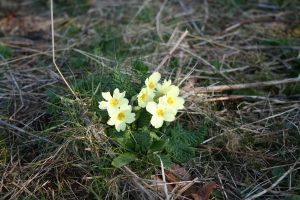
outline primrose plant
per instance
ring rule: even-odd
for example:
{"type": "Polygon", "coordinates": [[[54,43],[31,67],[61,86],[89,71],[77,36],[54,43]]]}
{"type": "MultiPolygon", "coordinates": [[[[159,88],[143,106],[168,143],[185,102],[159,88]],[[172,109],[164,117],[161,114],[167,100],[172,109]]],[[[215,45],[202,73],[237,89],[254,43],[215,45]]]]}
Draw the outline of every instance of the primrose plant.
{"type": "MultiPolygon", "coordinates": [[[[153,127],[158,128],[162,127],[164,121],[171,122],[175,120],[175,117],[178,111],[179,110],[184,108],[184,99],[179,96],[179,88],[171,83],[171,80],[164,80],[163,83],[159,83],[161,76],[159,72],[155,72],[145,80],[145,87],[143,87],[137,96],[137,103],[138,105],[136,110],[140,112],[148,112],[152,115],[150,122],[153,127]]],[[[125,131],[127,124],[133,123],[136,119],[136,114],[133,112],[132,105],[129,104],[129,100],[125,98],[126,91],[120,92],[118,88],[116,88],[111,96],[110,92],[103,92],[102,95],[106,101],[99,102],[99,108],[103,110],[106,109],[110,118],[107,122],[108,125],[115,126],[116,131],[125,131]]]]}

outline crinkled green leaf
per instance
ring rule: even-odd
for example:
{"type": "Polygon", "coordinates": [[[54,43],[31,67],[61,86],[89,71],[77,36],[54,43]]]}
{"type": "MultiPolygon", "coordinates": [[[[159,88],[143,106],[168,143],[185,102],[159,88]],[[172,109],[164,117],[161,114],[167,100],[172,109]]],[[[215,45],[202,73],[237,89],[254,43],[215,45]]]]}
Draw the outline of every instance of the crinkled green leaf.
{"type": "Polygon", "coordinates": [[[153,140],[151,147],[150,145],[150,150],[154,152],[157,151],[162,151],[164,148],[166,142],[163,140],[153,140]]]}
{"type": "Polygon", "coordinates": [[[118,168],[122,167],[137,159],[135,155],[131,153],[123,153],[125,154],[121,154],[112,161],[112,165],[118,168]]]}

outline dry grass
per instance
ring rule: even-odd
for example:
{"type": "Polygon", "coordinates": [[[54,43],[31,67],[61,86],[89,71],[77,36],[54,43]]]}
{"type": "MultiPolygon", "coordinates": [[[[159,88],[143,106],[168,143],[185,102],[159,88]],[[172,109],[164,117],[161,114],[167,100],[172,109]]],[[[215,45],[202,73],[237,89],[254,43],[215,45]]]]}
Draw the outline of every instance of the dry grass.
{"type": "Polygon", "coordinates": [[[204,122],[209,128],[206,140],[199,146],[197,157],[182,165],[191,175],[202,183],[213,180],[220,186],[210,198],[215,199],[299,199],[300,187],[299,159],[300,155],[300,86],[299,82],[300,64],[299,58],[300,44],[299,24],[300,20],[300,5],[298,1],[264,1],[243,3],[243,1],[195,1],[183,0],[158,2],[160,1],[90,1],[86,2],[78,0],[76,6],[57,0],[55,9],[56,47],[57,63],[77,94],[80,100],[76,103],[52,64],[49,10],[47,4],[41,5],[34,1],[28,1],[13,13],[22,16],[30,10],[36,19],[28,18],[26,23],[14,16],[2,18],[0,22],[1,37],[0,94],[0,199],[160,199],[163,195],[149,189],[151,182],[149,174],[160,173],[161,168],[137,166],[118,170],[110,166],[109,158],[113,157],[109,136],[104,135],[102,124],[97,123],[97,115],[89,109],[90,99],[78,89],[80,82],[92,73],[102,73],[117,68],[127,74],[132,74],[131,66],[133,60],[140,59],[153,70],[158,69],[165,77],[169,77],[181,84],[186,100],[186,110],[178,117],[182,125],[197,128],[204,122]],[[54,93],[65,104],[70,106],[69,110],[59,110],[59,117],[50,110],[51,106],[57,106],[52,99],[54,93]],[[40,27],[33,30],[25,27],[40,27]],[[85,10],[87,4],[92,7],[85,10]]]}

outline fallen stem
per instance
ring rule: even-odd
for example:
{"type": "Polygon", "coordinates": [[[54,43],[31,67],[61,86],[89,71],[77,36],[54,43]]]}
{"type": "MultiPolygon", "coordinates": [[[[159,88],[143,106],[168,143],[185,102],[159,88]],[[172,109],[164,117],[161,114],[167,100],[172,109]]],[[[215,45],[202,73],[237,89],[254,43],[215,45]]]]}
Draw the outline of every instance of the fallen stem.
{"type": "Polygon", "coordinates": [[[53,8],[53,0],[50,0],[50,5],[51,3],[50,7],[51,13],[51,26],[52,42],[52,61],[55,67],[63,81],[67,86],[68,88],[75,97],[77,101],[78,98],[79,99],[71,87],[68,83],[66,79],[64,77],[57,64],[56,65],[55,52],[55,46],[54,29],[54,25],[53,8]]]}
{"type": "MultiPolygon", "coordinates": [[[[201,93],[220,92],[230,90],[234,90],[250,88],[254,88],[270,86],[276,85],[283,84],[291,83],[300,82],[300,77],[296,77],[298,78],[291,78],[280,80],[267,81],[263,82],[249,83],[242,84],[224,85],[215,86],[203,87],[197,87],[193,88],[193,92],[196,93],[194,94],[201,93]]],[[[190,92],[191,88],[187,88],[186,88],[188,92],[189,90],[190,92]]]]}
{"type": "Polygon", "coordinates": [[[187,29],[181,36],[178,41],[177,41],[175,45],[163,59],[156,69],[155,71],[159,71],[161,68],[170,57],[171,59],[171,57],[182,41],[186,36],[188,33],[187,29]]]}

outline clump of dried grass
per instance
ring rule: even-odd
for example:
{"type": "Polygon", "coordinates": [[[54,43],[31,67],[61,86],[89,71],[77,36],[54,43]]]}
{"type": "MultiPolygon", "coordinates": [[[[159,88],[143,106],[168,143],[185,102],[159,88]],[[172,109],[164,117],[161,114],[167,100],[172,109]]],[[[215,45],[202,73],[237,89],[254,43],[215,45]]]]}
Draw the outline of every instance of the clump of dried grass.
{"type": "MultiPolygon", "coordinates": [[[[259,3],[236,7],[232,10],[226,10],[213,0],[200,3],[179,0],[180,4],[168,2],[162,4],[158,2],[131,2],[131,9],[118,12],[120,6],[129,6],[117,1],[106,1],[90,10],[89,15],[70,18],[80,24],[81,41],[71,41],[73,45],[67,45],[62,34],[57,41],[57,54],[65,54],[74,50],[91,58],[91,70],[97,69],[98,64],[106,69],[116,60],[80,49],[82,45],[95,37],[97,23],[103,24],[126,20],[127,16],[137,16],[146,8],[153,9],[156,16],[140,23],[139,17],[132,17],[131,23],[123,27],[122,38],[129,43],[134,44],[129,50],[129,56],[121,61],[127,73],[131,73],[129,69],[131,61],[140,50],[147,49],[144,55],[137,55],[148,65],[177,80],[185,90],[187,109],[180,117],[181,123],[195,127],[204,120],[209,126],[209,136],[199,148],[198,157],[185,165],[192,175],[203,181],[209,179],[218,182],[220,194],[224,199],[264,198],[281,199],[299,193],[299,128],[300,124],[299,105],[299,79],[295,74],[300,41],[295,36],[299,19],[297,2],[289,9],[276,6],[271,9],[259,3]],[[281,40],[288,36],[293,42],[281,40]],[[103,21],[99,22],[98,17],[106,17],[103,21]],[[161,35],[158,39],[153,39],[153,35],[161,35]],[[296,18],[288,18],[291,12],[296,18]],[[176,68],[172,68],[172,62],[176,62],[176,68]],[[183,31],[189,29],[188,35],[183,31]]],[[[159,198],[157,194],[148,188],[149,184],[139,177],[141,172],[125,169],[121,174],[114,171],[115,177],[110,179],[96,171],[98,161],[110,152],[110,144],[101,133],[101,128],[96,122],[85,119],[83,124],[68,127],[66,122],[60,122],[53,127],[50,122],[54,119],[47,111],[49,100],[44,91],[51,86],[59,86],[61,91],[65,91],[61,78],[51,65],[51,46],[46,37],[36,41],[32,39],[6,36],[4,44],[13,49],[13,58],[3,61],[0,79],[1,97],[1,137],[5,142],[6,154],[0,165],[1,176],[0,185],[0,197],[13,199],[29,196],[36,199],[45,198],[71,198],[88,199],[97,195],[109,198],[159,198]],[[107,190],[107,194],[91,191],[97,188],[103,191],[107,190]]],[[[65,76],[69,80],[79,75],[78,71],[71,74],[69,70],[64,70],[65,76]]],[[[83,106],[82,113],[87,113],[83,106]]],[[[66,96],[71,99],[71,95],[66,96]]]]}

